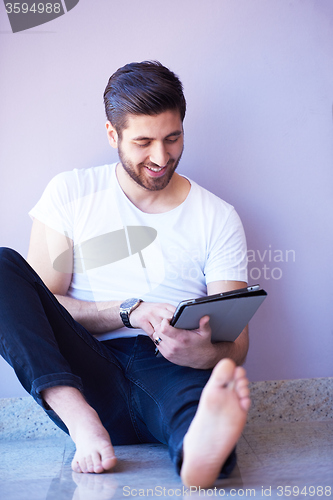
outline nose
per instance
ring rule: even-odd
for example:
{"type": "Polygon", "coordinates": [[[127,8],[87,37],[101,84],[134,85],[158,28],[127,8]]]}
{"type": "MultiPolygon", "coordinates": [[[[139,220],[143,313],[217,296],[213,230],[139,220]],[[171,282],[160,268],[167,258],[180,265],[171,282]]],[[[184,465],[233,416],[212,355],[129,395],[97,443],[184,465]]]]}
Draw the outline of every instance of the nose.
{"type": "Polygon", "coordinates": [[[160,167],[164,167],[168,162],[169,158],[169,153],[167,152],[165,144],[163,143],[156,142],[152,147],[149,157],[150,161],[160,167]]]}

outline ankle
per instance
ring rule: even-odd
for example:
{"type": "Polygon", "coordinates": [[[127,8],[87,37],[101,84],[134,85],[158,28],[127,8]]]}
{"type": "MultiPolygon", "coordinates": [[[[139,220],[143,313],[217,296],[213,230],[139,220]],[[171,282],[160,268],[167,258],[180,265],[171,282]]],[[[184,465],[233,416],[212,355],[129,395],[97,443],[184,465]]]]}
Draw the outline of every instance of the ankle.
{"type": "Polygon", "coordinates": [[[71,435],[71,429],[77,427],[80,423],[99,420],[97,412],[89,405],[80,391],[75,388],[67,386],[54,386],[56,387],[48,388],[41,393],[46,405],[50,407],[63,420],[71,435]]]}

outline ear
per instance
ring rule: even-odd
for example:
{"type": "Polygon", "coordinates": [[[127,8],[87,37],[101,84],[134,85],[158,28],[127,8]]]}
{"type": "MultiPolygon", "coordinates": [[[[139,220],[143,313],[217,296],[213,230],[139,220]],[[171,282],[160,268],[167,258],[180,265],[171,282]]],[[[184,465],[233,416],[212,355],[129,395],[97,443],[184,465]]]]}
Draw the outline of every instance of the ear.
{"type": "Polygon", "coordinates": [[[118,135],[116,130],[109,120],[106,123],[107,134],[109,143],[111,146],[112,147],[116,149],[118,146],[118,135]]]}

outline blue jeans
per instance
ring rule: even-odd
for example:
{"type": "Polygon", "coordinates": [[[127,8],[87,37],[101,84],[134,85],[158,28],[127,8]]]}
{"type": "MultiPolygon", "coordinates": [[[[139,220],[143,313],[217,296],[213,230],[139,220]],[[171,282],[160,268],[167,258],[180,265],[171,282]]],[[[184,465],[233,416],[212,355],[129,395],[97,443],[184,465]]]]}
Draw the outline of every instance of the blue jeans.
{"type": "MultiPolygon", "coordinates": [[[[150,338],[142,335],[99,342],[81,325],[73,319],[66,309],[61,305],[26,261],[15,251],[5,248],[0,248],[0,353],[13,368],[22,385],[43,408],[56,425],[68,433],[66,426],[51,409],[46,408],[40,391],[53,386],[71,386],[80,390],[89,404],[96,410],[114,445],[145,443],[162,443],[168,445],[171,458],[179,473],[182,463],[182,448],[183,438],[195,414],[202,390],[210,376],[212,370],[200,370],[179,366],[154,353],[154,345],[150,338]]],[[[222,469],[221,477],[229,475],[236,462],[236,455],[234,450],[222,469]]]]}

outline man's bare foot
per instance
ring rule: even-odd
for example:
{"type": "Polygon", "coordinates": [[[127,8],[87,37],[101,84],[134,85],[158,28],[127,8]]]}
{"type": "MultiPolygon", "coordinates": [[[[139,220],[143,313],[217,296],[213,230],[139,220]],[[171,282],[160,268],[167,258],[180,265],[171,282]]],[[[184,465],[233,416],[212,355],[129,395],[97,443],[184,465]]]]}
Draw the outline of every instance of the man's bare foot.
{"type": "Polygon", "coordinates": [[[245,371],[242,367],[237,367],[231,359],[223,359],[215,367],[209,380],[202,393],[196,414],[184,438],[183,451],[184,456],[181,471],[181,477],[184,484],[189,487],[194,486],[205,488],[212,486],[220,473],[223,465],[232,451],[241,435],[243,429],[246,423],[247,413],[250,407],[249,389],[245,371]]]}
{"type": "Polygon", "coordinates": [[[74,472],[83,472],[100,473],[112,469],[116,464],[116,459],[115,455],[108,432],[104,427],[97,413],[86,401],[78,389],[67,386],[55,386],[42,391],[42,395],[44,400],[58,415],[66,425],[73,440],[76,446],[76,451],[72,464],[72,468],[74,472]]]}
{"type": "Polygon", "coordinates": [[[75,426],[70,429],[70,434],[76,446],[76,452],[72,461],[72,468],[74,472],[82,473],[100,473],[112,469],[116,464],[116,459],[109,435],[103,426],[96,412],[92,410],[91,415],[86,415],[82,418],[79,418],[75,426]]]}

